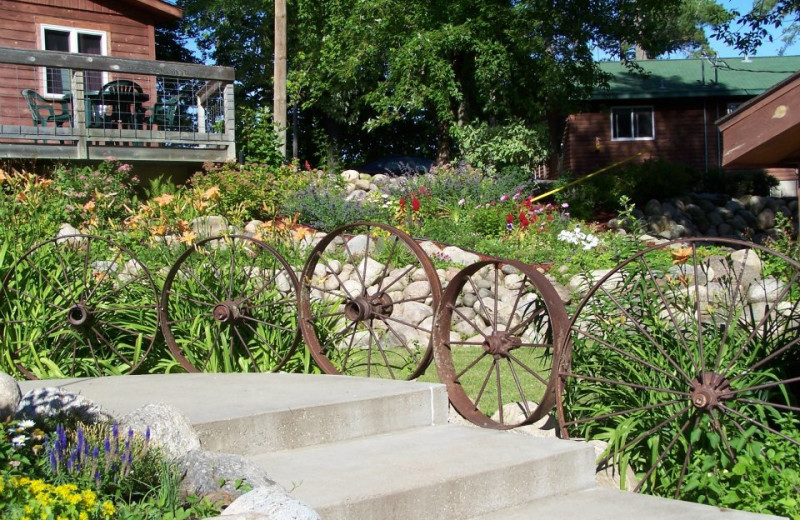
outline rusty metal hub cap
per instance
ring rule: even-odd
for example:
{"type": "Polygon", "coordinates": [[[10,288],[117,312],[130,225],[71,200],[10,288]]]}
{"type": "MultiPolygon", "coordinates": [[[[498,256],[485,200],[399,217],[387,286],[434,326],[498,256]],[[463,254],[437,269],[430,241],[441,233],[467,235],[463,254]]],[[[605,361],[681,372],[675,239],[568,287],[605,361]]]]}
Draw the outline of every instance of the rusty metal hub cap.
{"type": "Polygon", "coordinates": [[[730,398],[730,385],[724,376],[713,372],[704,372],[697,376],[696,380],[691,392],[690,397],[691,403],[698,409],[704,411],[709,411],[716,407],[722,401],[730,398]]]}
{"type": "Polygon", "coordinates": [[[213,310],[214,319],[220,323],[225,324],[230,324],[235,322],[241,318],[244,314],[243,309],[241,309],[237,303],[229,300],[226,300],[216,305],[213,310]]]}
{"type": "Polygon", "coordinates": [[[510,351],[521,347],[523,341],[517,336],[504,331],[496,331],[487,337],[483,343],[483,347],[486,352],[491,355],[497,360],[504,358],[508,358],[510,351]]]}
{"type": "Polygon", "coordinates": [[[351,321],[355,322],[368,320],[375,317],[385,318],[391,316],[393,309],[393,303],[391,297],[387,294],[382,292],[371,296],[369,295],[363,295],[355,298],[347,302],[344,309],[344,316],[351,321]]]}
{"type": "Polygon", "coordinates": [[[67,315],[68,322],[74,327],[78,328],[91,326],[92,320],[92,315],[89,309],[84,304],[76,304],[69,309],[67,315]]]}

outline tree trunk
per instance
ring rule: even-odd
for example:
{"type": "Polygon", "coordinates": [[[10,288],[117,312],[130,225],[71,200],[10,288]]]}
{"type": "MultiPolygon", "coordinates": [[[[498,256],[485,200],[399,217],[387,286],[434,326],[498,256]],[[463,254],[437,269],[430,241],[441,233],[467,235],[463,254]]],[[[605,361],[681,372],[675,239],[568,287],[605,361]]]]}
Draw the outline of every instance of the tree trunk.
{"type": "Polygon", "coordinates": [[[274,62],[274,93],[273,114],[274,122],[278,135],[280,151],[285,160],[287,156],[286,149],[287,109],[286,81],[287,65],[286,0],[275,0],[275,10],[274,31],[275,35],[274,62]]]}
{"type": "Polygon", "coordinates": [[[452,139],[450,135],[450,122],[440,121],[437,124],[437,164],[444,164],[450,161],[452,154],[452,139]]]}

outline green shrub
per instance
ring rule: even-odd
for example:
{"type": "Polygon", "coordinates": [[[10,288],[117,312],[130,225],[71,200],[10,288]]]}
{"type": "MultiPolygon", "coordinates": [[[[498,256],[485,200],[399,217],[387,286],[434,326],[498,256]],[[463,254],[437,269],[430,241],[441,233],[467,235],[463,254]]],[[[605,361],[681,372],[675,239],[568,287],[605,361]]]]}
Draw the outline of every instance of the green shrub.
{"type": "Polygon", "coordinates": [[[127,214],[136,205],[137,199],[135,190],[138,180],[132,173],[131,165],[108,160],[96,166],[75,167],[63,164],[55,169],[53,177],[56,187],[68,201],[65,207],[67,221],[75,227],[87,226],[94,227],[102,226],[111,221],[119,222],[125,218],[127,214]]]}
{"type": "Polygon", "coordinates": [[[213,189],[218,189],[218,213],[232,222],[245,222],[252,219],[270,220],[282,211],[281,207],[292,192],[301,189],[310,183],[315,174],[311,172],[304,172],[290,166],[272,166],[265,164],[249,163],[242,165],[234,163],[228,163],[221,165],[206,165],[204,171],[196,174],[190,179],[190,185],[202,191],[213,189]]]}
{"type": "Polygon", "coordinates": [[[280,152],[280,145],[270,109],[266,107],[254,109],[247,107],[237,107],[236,138],[237,148],[244,157],[246,162],[263,163],[275,166],[285,163],[285,159],[280,152]]]}
{"type": "Polygon", "coordinates": [[[547,158],[547,131],[543,126],[531,128],[518,119],[504,124],[491,125],[485,122],[475,125],[453,125],[451,132],[463,159],[469,164],[489,172],[495,172],[511,166],[524,170],[529,176],[535,167],[542,163],[547,158]]]}
{"type": "Polygon", "coordinates": [[[727,194],[733,197],[748,195],[768,196],[772,188],[778,185],[778,180],[774,177],[761,170],[727,171],[720,169],[714,169],[707,172],[699,172],[695,191],[702,192],[727,194]]]}

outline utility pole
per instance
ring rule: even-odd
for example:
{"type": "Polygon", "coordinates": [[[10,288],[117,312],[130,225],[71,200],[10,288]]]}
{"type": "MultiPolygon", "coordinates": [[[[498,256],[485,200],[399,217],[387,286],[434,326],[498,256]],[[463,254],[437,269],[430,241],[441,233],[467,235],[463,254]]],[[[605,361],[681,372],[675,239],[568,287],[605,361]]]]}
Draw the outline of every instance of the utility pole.
{"type": "Polygon", "coordinates": [[[278,133],[281,154],[286,160],[287,98],[286,90],[287,60],[286,0],[275,0],[274,39],[274,71],[273,75],[274,87],[273,119],[278,133]]]}

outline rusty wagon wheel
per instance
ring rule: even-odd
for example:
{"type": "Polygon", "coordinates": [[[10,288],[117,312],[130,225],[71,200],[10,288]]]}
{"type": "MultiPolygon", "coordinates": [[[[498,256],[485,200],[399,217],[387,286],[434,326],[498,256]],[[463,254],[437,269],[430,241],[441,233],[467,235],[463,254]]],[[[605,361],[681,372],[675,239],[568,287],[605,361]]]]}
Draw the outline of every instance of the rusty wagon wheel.
{"type": "Polygon", "coordinates": [[[299,303],[301,331],[314,359],[325,373],[412,380],[422,374],[432,359],[433,320],[441,295],[441,285],[433,264],[417,243],[404,232],[388,225],[377,223],[357,223],[339,227],[324,237],[312,251],[302,273],[299,303]]]}
{"type": "Polygon", "coordinates": [[[704,479],[713,477],[722,487],[733,478],[756,478],[738,460],[763,460],[766,453],[781,453],[787,466],[800,464],[800,283],[800,263],[756,244],[724,239],[684,239],[652,247],[624,261],[599,280],[582,299],[571,321],[571,338],[558,369],[558,416],[562,437],[600,440],[598,469],[617,474],[622,488],[691,500],[708,491],[704,479]]]}
{"type": "Polygon", "coordinates": [[[435,359],[440,381],[446,385],[450,402],[462,416],[477,425],[499,429],[506,429],[533,423],[544,417],[555,405],[555,382],[550,374],[557,346],[563,343],[569,320],[564,305],[550,282],[532,266],[514,260],[492,260],[478,262],[460,271],[449,283],[444,293],[436,326],[435,359]]]}
{"type": "Polygon", "coordinates": [[[293,269],[275,249],[261,241],[246,236],[227,235],[208,238],[195,243],[179,257],[167,274],[161,297],[160,315],[162,332],[173,356],[188,372],[263,372],[280,370],[291,357],[298,343],[296,297],[298,282],[293,269]]]}
{"type": "Polygon", "coordinates": [[[145,359],[155,340],[157,329],[157,290],[147,268],[127,249],[109,239],[92,235],[74,234],[45,241],[27,251],[8,270],[2,283],[2,343],[10,366],[29,379],[113,375],[133,372],[145,359]]]}

